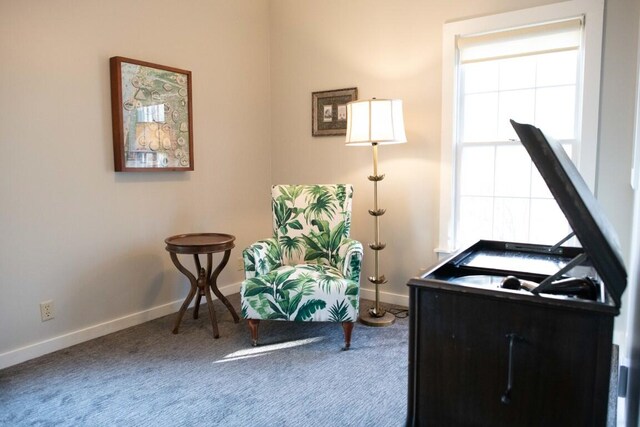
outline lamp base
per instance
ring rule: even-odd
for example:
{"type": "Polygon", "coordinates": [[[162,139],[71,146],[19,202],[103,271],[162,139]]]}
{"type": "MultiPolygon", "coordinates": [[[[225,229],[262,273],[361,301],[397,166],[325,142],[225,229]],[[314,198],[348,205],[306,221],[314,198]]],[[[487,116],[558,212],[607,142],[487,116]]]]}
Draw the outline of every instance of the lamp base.
{"type": "Polygon", "coordinates": [[[396,318],[392,313],[386,312],[381,316],[378,317],[375,313],[375,309],[371,308],[366,316],[360,316],[360,322],[367,326],[375,327],[379,327],[390,326],[395,322],[396,318]]]}

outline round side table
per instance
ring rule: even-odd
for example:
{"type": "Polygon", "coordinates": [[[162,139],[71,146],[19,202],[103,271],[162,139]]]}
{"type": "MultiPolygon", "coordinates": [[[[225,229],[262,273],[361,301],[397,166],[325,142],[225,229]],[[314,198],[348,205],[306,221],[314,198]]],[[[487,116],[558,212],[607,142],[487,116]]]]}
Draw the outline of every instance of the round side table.
{"type": "Polygon", "coordinates": [[[217,287],[217,279],[220,273],[226,265],[229,259],[231,251],[235,246],[235,236],[222,233],[193,233],[172,236],[165,239],[166,247],[175,266],[189,279],[191,288],[178,313],[173,333],[177,334],[183,316],[194,297],[197,295],[194,311],[194,319],[198,318],[199,307],[202,296],[205,296],[213,330],[213,338],[219,338],[219,332],[215,313],[209,289],[210,288],[219,300],[223,302],[230,312],[235,323],[239,323],[239,318],[233,307],[217,287]],[[192,254],[195,262],[197,277],[181,264],[178,258],[178,254],[192,254]],[[224,256],[218,266],[212,272],[212,265],[213,253],[224,252],[224,256]],[[200,253],[207,256],[207,266],[206,271],[201,265],[199,257],[200,253]]]}

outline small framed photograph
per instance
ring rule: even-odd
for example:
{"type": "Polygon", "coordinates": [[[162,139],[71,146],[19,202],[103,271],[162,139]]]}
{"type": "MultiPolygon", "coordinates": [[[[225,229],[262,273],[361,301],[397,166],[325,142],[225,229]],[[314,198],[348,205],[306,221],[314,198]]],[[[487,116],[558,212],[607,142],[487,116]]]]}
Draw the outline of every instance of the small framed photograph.
{"type": "Polygon", "coordinates": [[[115,172],[167,171],[194,171],[192,109],[192,85],[191,72],[175,68],[122,57],[111,57],[110,62],[113,138],[115,172]]]}
{"type": "Polygon", "coordinates": [[[347,112],[346,103],[357,100],[357,88],[347,88],[343,89],[314,92],[312,94],[312,136],[323,136],[346,135],[347,121],[347,112]]]}

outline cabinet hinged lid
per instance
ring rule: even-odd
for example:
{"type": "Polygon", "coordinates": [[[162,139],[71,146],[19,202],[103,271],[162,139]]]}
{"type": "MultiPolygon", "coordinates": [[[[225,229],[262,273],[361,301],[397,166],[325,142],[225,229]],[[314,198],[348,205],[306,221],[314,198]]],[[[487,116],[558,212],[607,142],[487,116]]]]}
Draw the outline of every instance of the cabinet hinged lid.
{"type": "Polygon", "coordinates": [[[546,137],[540,129],[528,124],[521,124],[511,120],[512,125],[566,218],[614,301],[616,306],[620,307],[622,295],[626,287],[627,275],[621,255],[620,245],[615,231],[606,217],[598,202],[573,163],[559,143],[551,138],[546,137]]]}

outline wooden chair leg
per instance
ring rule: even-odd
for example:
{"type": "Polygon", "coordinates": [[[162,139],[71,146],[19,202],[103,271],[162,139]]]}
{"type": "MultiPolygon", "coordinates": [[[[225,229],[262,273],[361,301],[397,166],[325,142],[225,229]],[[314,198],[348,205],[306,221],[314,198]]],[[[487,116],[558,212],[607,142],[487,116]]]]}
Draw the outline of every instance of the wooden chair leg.
{"type": "Polygon", "coordinates": [[[342,326],[344,331],[344,341],[345,339],[343,350],[349,350],[351,342],[351,336],[354,325],[354,323],[352,322],[342,322],[342,326]]]}
{"type": "Polygon", "coordinates": [[[261,320],[255,319],[247,319],[248,325],[250,330],[252,342],[252,346],[256,347],[257,346],[258,336],[258,328],[260,321],[261,320]]]}

